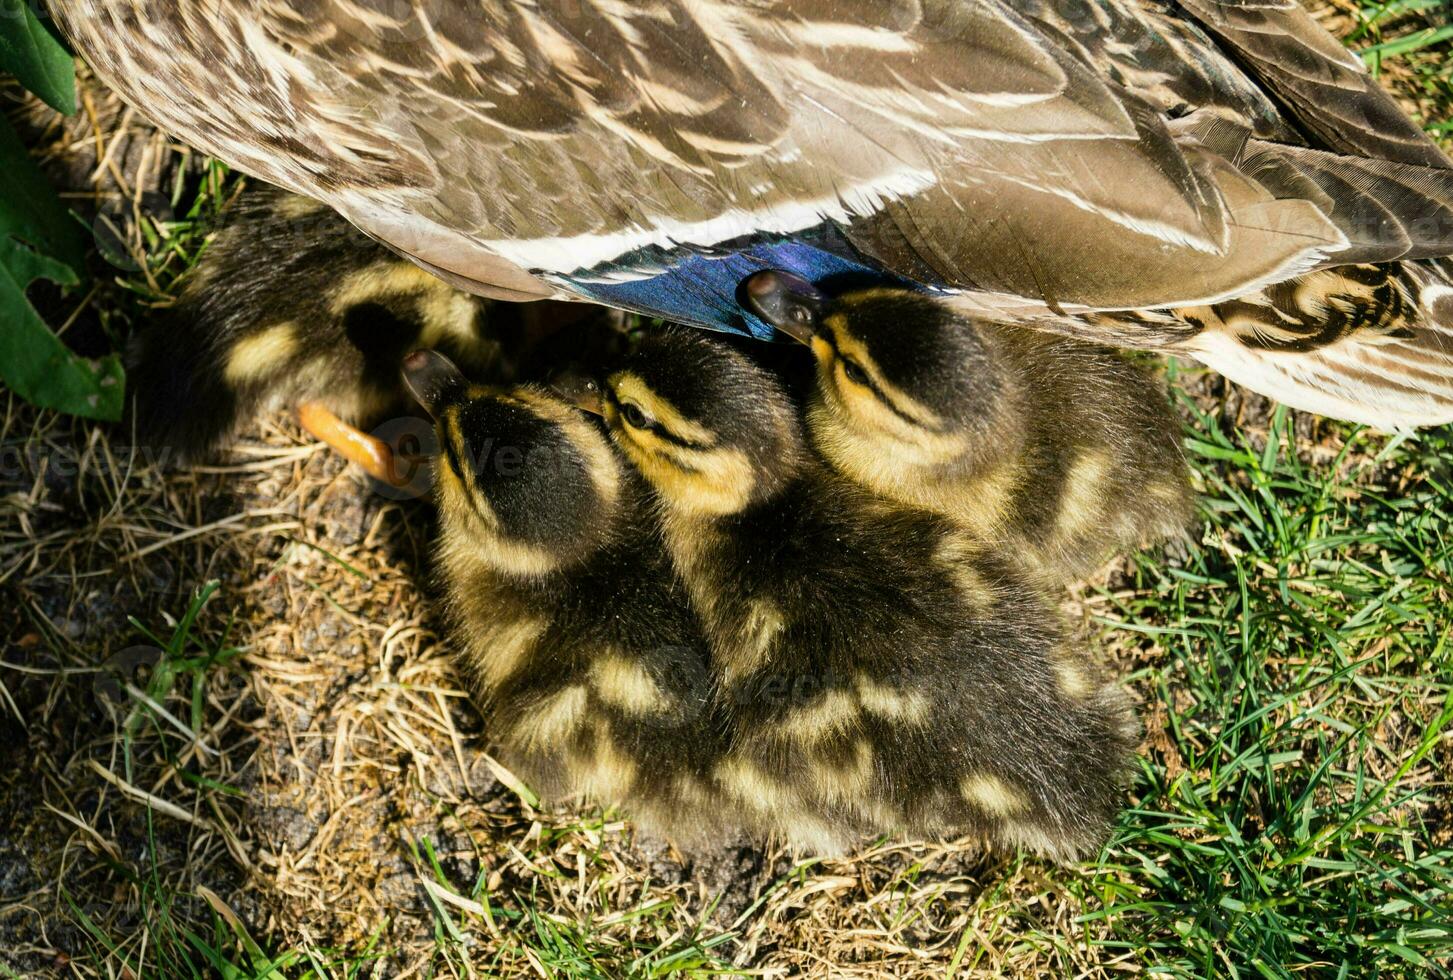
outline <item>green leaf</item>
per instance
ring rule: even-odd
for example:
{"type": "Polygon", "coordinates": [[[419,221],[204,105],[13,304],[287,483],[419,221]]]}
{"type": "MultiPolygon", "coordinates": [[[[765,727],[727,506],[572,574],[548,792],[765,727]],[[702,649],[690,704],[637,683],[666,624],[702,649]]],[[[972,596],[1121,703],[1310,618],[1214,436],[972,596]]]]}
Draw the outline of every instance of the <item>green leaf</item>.
{"type": "Polygon", "coordinates": [[[27,0],[0,0],[0,71],[11,73],[28,89],[56,110],[68,115],[76,111],[74,59],[57,36],[39,19],[27,0]]]}
{"type": "Polygon", "coordinates": [[[26,290],[35,280],[44,278],[64,286],[78,284],[85,252],[79,228],[30,159],[13,130],[0,119],[0,172],[8,175],[6,190],[0,197],[0,380],[36,405],[86,417],[109,420],[120,419],[123,403],[123,370],[114,354],[94,363],[74,355],[50,329],[27,300],[26,290]]]}

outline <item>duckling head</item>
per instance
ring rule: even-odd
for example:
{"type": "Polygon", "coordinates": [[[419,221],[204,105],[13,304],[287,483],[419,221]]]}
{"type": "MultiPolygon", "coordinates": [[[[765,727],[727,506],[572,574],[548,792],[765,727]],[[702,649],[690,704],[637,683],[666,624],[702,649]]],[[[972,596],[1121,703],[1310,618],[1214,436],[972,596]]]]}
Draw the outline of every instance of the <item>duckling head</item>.
{"type": "Polygon", "coordinates": [[[435,468],[436,491],[445,538],[471,547],[480,557],[506,572],[523,575],[541,574],[573,563],[594,551],[610,532],[621,495],[621,464],[599,427],[557,394],[533,386],[497,387],[471,384],[453,363],[435,351],[417,351],[404,358],[402,373],[409,390],[434,419],[441,458],[435,468]]]}
{"type": "Polygon", "coordinates": [[[817,363],[817,381],[810,418],[814,436],[833,463],[854,468],[886,466],[898,471],[957,465],[966,457],[996,451],[989,439],[1001,436],[1011,421],[1013,383],[987,338],[977,325],[931,295],[902,289],[872,288],[830,296],[792,273],[766,270],[744,280],[741,290],[745,303],[767,322],[810,348],[817,363]]]}
{"type": "Polygon", "coordinates": [[[601,392],[601,410],[613,439],[655,489],[668,508],[682,514],[709,518],[737,513],[778,493],[797,475],[804,457],[797,409],[778,380],[738,351],[695,330],[676,328],[648,336],[621,366],[606,376],[601,392]]]}

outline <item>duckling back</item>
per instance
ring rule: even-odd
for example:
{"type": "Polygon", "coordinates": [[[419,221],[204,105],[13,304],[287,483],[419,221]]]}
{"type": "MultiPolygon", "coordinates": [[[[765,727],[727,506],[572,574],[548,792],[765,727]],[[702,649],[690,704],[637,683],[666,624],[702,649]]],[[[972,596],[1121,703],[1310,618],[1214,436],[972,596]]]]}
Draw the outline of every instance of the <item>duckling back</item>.
{"type": "Polygon", "coordinates": [[[1004,358],[1023,379],[1023,470],[1012,507],[1006,543],[1024,547],[1031,562],[1053,582],[1069,581],[1091,573],[1114,553],[1155,545],[1185,533],[1194,512],[1194,496],[1181,442],[1181,429],[1162,379],[1110,349],[1011,327],[998,328],[1004,358]]]}
{"type": "Polygon", "coordinates": [[[1093,570],[1113,551],[1156,543],[1185,529],[1192,505],[1188,471],[1179,445],[1179,428],[1160,380],[1109,349],[1036,331],[962,317],[944,301],[905,290],[878,288],[829,296],[785,273],[766,272],[749,278],[745,291],[759,311],[808,344],[818,365],[806,420],[814,446],[832,469],[875,493],[946,516],[967,530],[1015,554],[1044,582],[1061,585],[1093,570]]]}
{"type": "Polygon", "coordinates": [[[503,762],[549,799],[577,795],[624,808],[637,822],[680,843],[698,842],[726,825],[709,801],[708,775],[721,752],[722,719],[711,682],[705,643],[644,510],[635,526],[568,570],[521,576],[504,571],[478,554],[482,546],[446,528],[436,554],[456,643],[503,762]]]}
{"type": "Polygon", "coordinates": [[[925,837],[977,832],[1060,860],[1083,854],[1099,845],[1120,805],[1137,729],[1128,701],[1068,633],[1057,611],[1025,575],[940,517],[883,503],[823,472],[784,488],[784,497],[714,524],[703,538],[701,526],[677,530],[673,553],[689,555],[686,574],[713,637],[715,662],[734,721],[732,750],[719,770],[727,787],[750,805],[765,805],[798,839],[820,847],[844,840],[844,834],[907,833],[925,837]],[[765,793],[776,775],[777,793],[765,793]]]}

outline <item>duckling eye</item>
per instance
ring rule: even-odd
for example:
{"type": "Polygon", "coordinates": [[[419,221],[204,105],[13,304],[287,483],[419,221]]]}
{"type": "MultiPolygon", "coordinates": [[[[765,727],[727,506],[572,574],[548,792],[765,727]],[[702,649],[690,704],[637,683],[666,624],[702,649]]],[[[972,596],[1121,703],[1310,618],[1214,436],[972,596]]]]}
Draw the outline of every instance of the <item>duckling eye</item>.
{"type": "Polygon", "coordinates": [[[843,358],[842,363],[842,368],[847,379],[855,384],[867,387],[869,386],[869,377],[865,369],[854,360],[843,358]]]}
{"type": "Polygon", "coordinates": [[[650,426],[650,419],[635,403],[627,402],[620,405],[620,412],[624,421],[633,428],[646,429],[650,426]]]}

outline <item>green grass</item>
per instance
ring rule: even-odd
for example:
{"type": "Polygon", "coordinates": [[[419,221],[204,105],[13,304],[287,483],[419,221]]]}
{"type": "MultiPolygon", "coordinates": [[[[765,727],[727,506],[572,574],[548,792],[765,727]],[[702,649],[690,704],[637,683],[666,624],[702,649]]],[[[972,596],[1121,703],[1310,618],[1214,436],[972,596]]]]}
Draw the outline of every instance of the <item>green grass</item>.
{"type": "MultiPolygon", "coordinates": [[[[162,822],[177,818],[175,803],[158,800],[167,813],[144,807],[148,862],[130,863],[114,852],[103,858],[114,879],[135,896],[133,914],[119,916],[125,924],[103,923],[99,912],[61,883],[62,912],[81,933],[82,948],[70,955],[70,967],[104,976],[302,980],[372,976],[391,951],[378,939],[388,922],[382,921],[370,942],[344,952],[254,938],[236,913],[204,885],[184,892],[177,883],[183,879],[206,881],[215,868],[162,868],[155,859],[162,822]]],[[[597,934],[605,924],[665,922],[673,904],[657,900],[622,909],[605,909],[598,921],[575,921],[528,894],[491,895],[488,890],[488,862],[481,859],[479,877],[463,889],[448,878],[429,839],[404,842],[420,875],[435,924],[433,973],[456,976],[477,975],[481,944],[492,969],[537,969],[558,977],[609,978],[720,976],[734,971],[716,952],[733,934],[642,929],[641,936],[668,936],[635,942],[603,941],[597,934]]],[[[214,720],[204,694],[212,673],[230,665],[242,651],[228,644],[230,625],[215,638],[197,634],[197,624],[204,607],[217,596],[218,582],[209,582],[198,591],[167,636],[132,621],[140,636],[154,645],[155,660],[119,674],[110,696],[116,715],[119,748],[126,786],[146,786],[161,773],[175,773],[193,791],[200,810],[225,831],[228,821],[214,806],[217,796],[236,796],[239,791],[199,772],[182,757],[214,720]]],[[[551,860],[557,841],[584,829],[599,841],[604,824],[587,813],[589,824],[558,826],[533,835],[523,851],[542,874],[565,877],[551,860]]],[[[597,852],[588,863],[602,863],[597,852]]]]}
{"type": "Polygon", "coordinates": [[[1450,841],[1450,724],[1453,720],[1453,657],[1449,651],[1453,512],[1448,429],[1395,440],[1354,433],[1335,457],[1311,466],[1292,453],[1289,416],[1278,410],[1263,446],[1198,412],[1186,440],[1205,487],[1201,543],[1177,566],[1146,556],[1138,561],[1139,588],[1103,620],[1112,630],[1137,632],[1165,653],[1139,680],[1155,694],[1146,722],[1164,727],[1165,746],[1143,763],[1138,805],[1127,813],[1108,852],[1079,885],[1101,905],[1085,917],[1109,927],[1096,941],[1106,955],[1126,953],[1173,976],[1290,976],[1311,970],[1335,976],[1428,975],[1453,959],[1453,845],[1450,841]],[[1441,844],[1434,844],[1433,819],[1441,821],[1441,844]]]}
{"type": "MultiPolygon", "coordinates": [[[[684,934],[667,930],[668,940],[632,942],[604,941],[600,935],[605,923],[664,921],[673,904],[668,900],[656,900],[579,920],[555,911],[533,890],[524,894],[490,895],[484,861],[470,889],[456,888],[441,866],[428,839],[407,842],[426,881],[426,893],[435,922],[436,964],[462,976],[470,972],[470,947],[487,944],[486,964],[492,974],[539,972],[546,976],[604,980],[623,978],[724,976],[737,973],[718,953],[733,937],[733,933],[702,929],[684,934]]],[[[552,860],[554,839],[577,830],[568,827],[534,837],[525,852],[544,876],[564,877],[552,860]]],[[[598,853],[588,862],[594,867],[600,862],[598,853]]],[[[645,935],[664,931],[647,929],[645,935]]]]}

